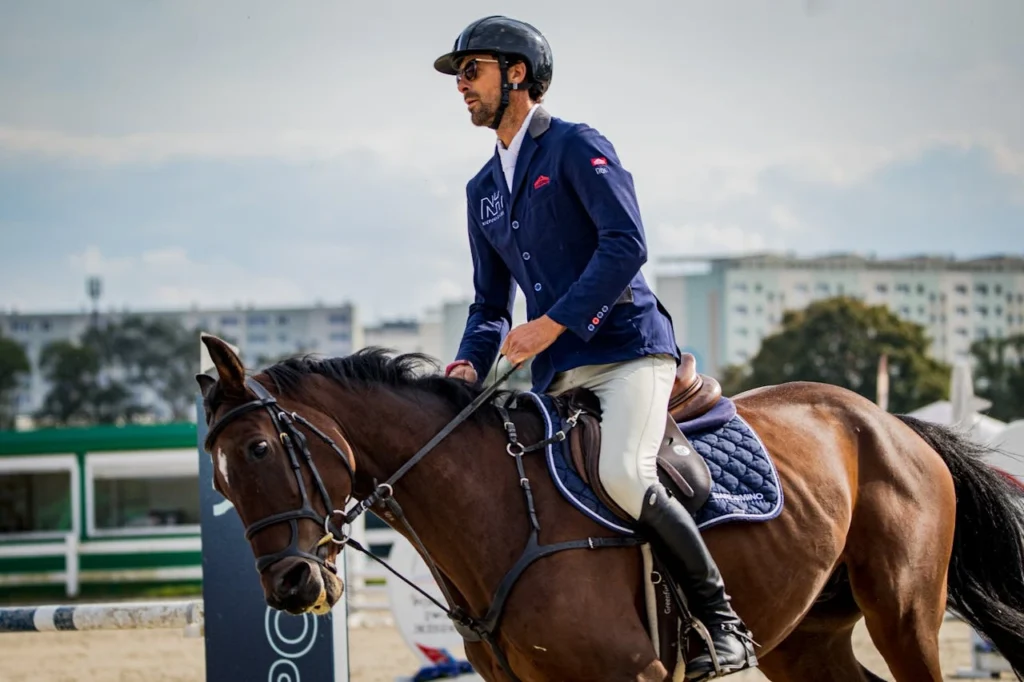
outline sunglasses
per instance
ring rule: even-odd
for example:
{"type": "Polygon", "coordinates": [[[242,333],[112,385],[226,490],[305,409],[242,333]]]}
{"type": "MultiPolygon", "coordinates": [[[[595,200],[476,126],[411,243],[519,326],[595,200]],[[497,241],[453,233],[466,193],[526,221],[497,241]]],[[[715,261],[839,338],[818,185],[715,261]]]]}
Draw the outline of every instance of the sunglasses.
{"type": "Polygon", "coordinates": [[[478,63],[483,62],[498,63],[497,59],[477,58],[468,60],[457,72],[456,77],[457,82],[464,79],[468,82],[474,81],[478,75],[478,63]]]}

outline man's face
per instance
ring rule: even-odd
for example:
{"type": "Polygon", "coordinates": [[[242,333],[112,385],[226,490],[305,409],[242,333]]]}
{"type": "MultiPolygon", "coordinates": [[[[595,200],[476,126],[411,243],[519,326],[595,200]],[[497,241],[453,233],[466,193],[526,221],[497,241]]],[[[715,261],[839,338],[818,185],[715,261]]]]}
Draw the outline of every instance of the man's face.
{"type": "MultiPolygon", "coordinates": [[[[477,126],[488,126],[493,120],[501,100],[501,76],[497,60],[488,54],[474,54],[462,58],[458,65],[459,73],[456,77],[457,87],[463,97],[471,116],[472,123],[477,126]]],[[[525,66],[520,63],[511,67],[508,74],[510,82],[520,82],[525,75],[525,66]]]]}

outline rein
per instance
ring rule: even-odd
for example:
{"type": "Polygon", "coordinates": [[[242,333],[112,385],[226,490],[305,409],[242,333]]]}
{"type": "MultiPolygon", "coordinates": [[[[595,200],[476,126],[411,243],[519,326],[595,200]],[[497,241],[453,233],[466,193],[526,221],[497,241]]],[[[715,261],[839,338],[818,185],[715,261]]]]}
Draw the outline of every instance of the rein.
{"type": "MultiPolygon", "coordinates": [[[[519,366],[515,365],[506,370],[384,482],[376,485],[373,492],[346,512],[334,506],[308,448],[307,440],[294,424],[301,424],[334,450],[343,461],[354,490],[355,471],[347,456],[330,437],[295,412],[287,413],[277,407],[277,401],[262,385],[248,377],[245,384],[257,397],[230,410],[210,427],[204,446],[211,453],[214,440],[230,421],[245,413],[261,408],[267,411],[287,451],[292,469],[298,483],[302,504],[299,509],[274,514],[252,523],[245,530],[246,539],[272,524],[288,522],[291,528],[291,542],[286,549],[255,559],[258,572],[285,556],[298,556],[316,562],[337,575],[337,568],[319,555],[321,547],[333,542],[341,548],[349,546],[379,563],[442,610],[451,619],[456,630],[468,642],[487,641],[509,680],[518,681],[496,639],[498,625],[507,599],[517,578],[537,559],[568,549],[592,549],[640,545],[642,540],[632,537],[592,537],[546,545],[539,545],[540,527],[529,479],[526,475],[522,457],[565,439],[582,412],[578,409],[563,421],[562,428],[548,438],[525,447],[518,439],[516,429],[505,406],[495,405],[501,415],[507,438],[506,453],[515,460],[520,484],[525,496],[531,528],[527,544],[520,557],[503,578],[485,615],[481,618],[473,617],[455,602],[436,564],[410,523],[394,495],[394,485],[458,426],[487,401],[519,366]],[[428,566],[448,605],[442,604],[344,532],[361,514],[381,502],[401,523],[428,566]],[[309,552],[299,549],[297,521],[304,518],[315,520],[326,532],[309,552]],[[328,514],[322,517],[311,505],[301,471],[303,461],[308,466],[328,514]],[[340,526],[333,523],[336,518],[341,519],[340,526]],[[301,449],[301,458],[295,448],[301,449]]],[[[352,498],[351,491],[342,506],[346,506],[352,498]]]]}

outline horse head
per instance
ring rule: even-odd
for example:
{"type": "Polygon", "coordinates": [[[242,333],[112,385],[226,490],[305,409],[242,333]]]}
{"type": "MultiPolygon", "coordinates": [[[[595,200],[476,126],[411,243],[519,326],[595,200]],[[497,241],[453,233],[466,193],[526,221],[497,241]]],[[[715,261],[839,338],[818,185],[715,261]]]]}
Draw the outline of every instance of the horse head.
{"type": "Polygon", "coordinates": [[[355,484],[355,457],[337,422],[324,409],[302,402],[273,395],[264,383],[272,384],[265,375],[247,377],[241,360],[223,340],[207,334],[202,339],[216,368],[218,379],[202,374],[196,376],[204,398],[205,422],[210,426],[205,448],[213,458],[215,489],[235,506],[254,554],[265,598],[270,607],[297,614],[309,611],[324,615],[341,597],[345,586],[334,565],[341,545],[338,528],[355,484]]]}

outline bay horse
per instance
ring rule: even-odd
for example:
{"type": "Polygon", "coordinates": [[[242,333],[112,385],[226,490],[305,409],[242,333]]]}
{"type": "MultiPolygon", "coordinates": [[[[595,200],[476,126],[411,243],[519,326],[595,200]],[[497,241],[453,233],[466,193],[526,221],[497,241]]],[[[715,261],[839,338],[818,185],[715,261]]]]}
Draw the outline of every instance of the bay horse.
{"type": "MultiPolygon", "coordinates": [[[[494,398],[461,381],[419,370],[423,356],[366,349],[338,359],[288,359],[249,377],[239,357],[218,337],[203,335],[218,376],[199,375],[217,490],[232,502],[245,526],[268,605],[294,613],[326,613],[342,596],[344,585],[332,569],[347,540],[339,525],[352,518],[345,503],[375,512],[428,556],[454,614],[480,621],[501,590],[505,604],[492,643],[467,636],[466,657],[486,680],[669,680],[674,663],[659,660],[644,614],[642,551],[567,503],[538,453],[519,454],[510,445],[510,433],[524,446],[542,441],[548,432],[537,409],[522,405],[502,412],[494,398]],[[549,554],[524,567],[510,584],[506,579],[538,529],[542,545],[569,543],[578,548],[549,554]]],[[[765,522],[727,522],[703,531],[736,609],[755,636],[761,672],[771,680],[879,681],[854,658],[852,631],[861,618],[897,682],[941,681],[938,633],[948,608],[995,645],[1021,679],[1024,674],[1024,497],[983,460],[986,450],[947,428],[887,412],[850,390],[818,383],[796,382],[754,389],[731,398],[737,411],[770,451],[786,498],[780,514],[765,522]]]]}

